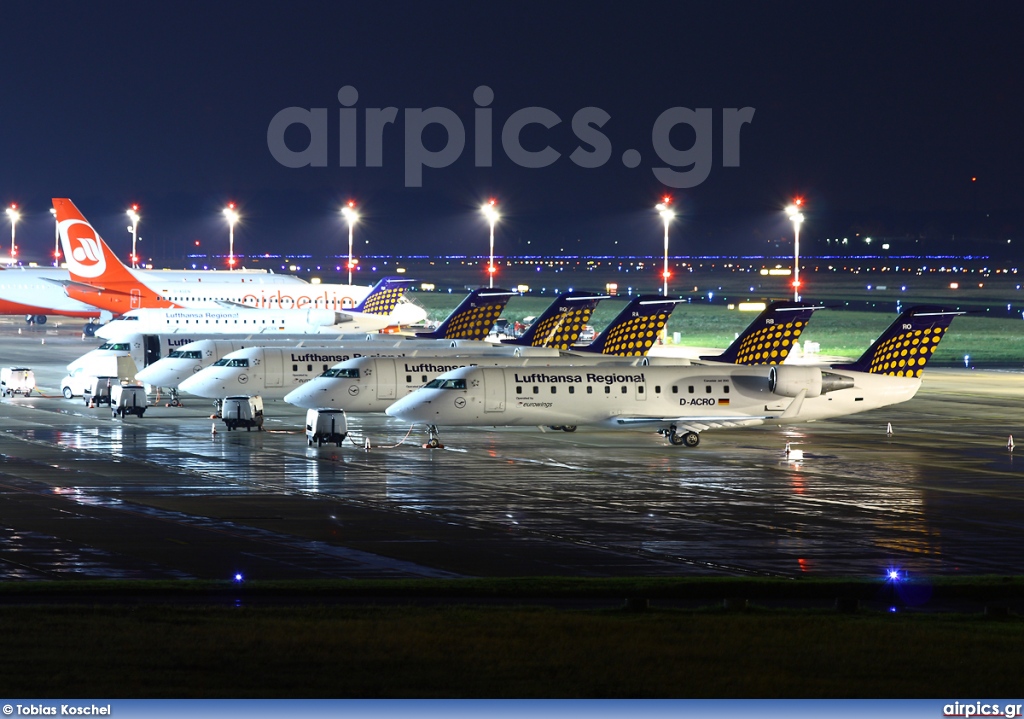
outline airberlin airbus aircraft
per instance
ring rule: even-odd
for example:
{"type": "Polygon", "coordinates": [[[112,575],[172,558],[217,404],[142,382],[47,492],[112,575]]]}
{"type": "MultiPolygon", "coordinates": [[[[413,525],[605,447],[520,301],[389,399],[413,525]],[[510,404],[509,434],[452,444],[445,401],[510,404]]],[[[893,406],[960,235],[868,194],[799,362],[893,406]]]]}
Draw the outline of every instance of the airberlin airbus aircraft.
{"type": "MultiPolygon", "coordinates": [[[[225,273],[213,281],[177,282],[160,278],[145,283],[118,259],[69,198],[53,198],[61,242],[71,278],[64,288],[69,297],[118,315],[134,309],[155,308],[223,308],[224,302],[267,309],[296,309],[341,311],[352,308],[364,299],[372,288],[352,285],[312,285],[304,282],[296,286],[277,285],[266,287],[265,276],[242,273],[225,273]]],[[[391,315],[397,324],[412,324],[425,318],[426,312],[404,299],[391,315]]]]}

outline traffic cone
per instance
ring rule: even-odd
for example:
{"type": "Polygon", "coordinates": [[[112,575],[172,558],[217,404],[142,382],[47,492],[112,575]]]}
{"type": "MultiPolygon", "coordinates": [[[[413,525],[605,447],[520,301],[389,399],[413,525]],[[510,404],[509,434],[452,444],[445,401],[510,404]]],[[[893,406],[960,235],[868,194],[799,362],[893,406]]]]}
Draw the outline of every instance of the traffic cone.
{"type": "Polygon", "coordinates": [[[211,436],[216,435],[217,433],[216,423],[211,424],[211,436]]]}
{"type": "Polygon", "coordinates": [[[893,436],[893,431],[891,423],[887,423],[886,435],[889,437],[893,436]]]}
{"type": "Polygon", "coordinates": [[[1006,446],[1008,451],[1013,452],[1014,448],[1014,443],[1012,435],[1009,435],[1008,441],[1006,446]]]}
{"type": "Polygon", "coordinates": [[[368,451],[372,448],[370,439],[367,435],[367,437],[364,437],[364,450],[368,451]]]}

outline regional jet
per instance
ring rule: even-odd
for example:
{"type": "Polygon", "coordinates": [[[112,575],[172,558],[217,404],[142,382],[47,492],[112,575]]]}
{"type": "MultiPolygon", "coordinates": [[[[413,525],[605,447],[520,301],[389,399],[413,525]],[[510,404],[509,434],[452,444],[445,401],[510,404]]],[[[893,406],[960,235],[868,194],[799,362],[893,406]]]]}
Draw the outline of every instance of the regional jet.
{"type": "Polygon", "coordinates": [[[924,305],[905,311],[855,363],[818,367],[778,365],[763,366],[715,365],[675,367],[505,368],[463,367],[444,374],[387,408],[387,414],[409,422],[428,424],[428,446],[440,446],[436,426],[569,426],[586,425],[630,429],[656,429],[676,445],[697,446],[703,430],[808,422],[857,413],[910,400],[920,387],[922,371],[957,312],[924,305]]]}

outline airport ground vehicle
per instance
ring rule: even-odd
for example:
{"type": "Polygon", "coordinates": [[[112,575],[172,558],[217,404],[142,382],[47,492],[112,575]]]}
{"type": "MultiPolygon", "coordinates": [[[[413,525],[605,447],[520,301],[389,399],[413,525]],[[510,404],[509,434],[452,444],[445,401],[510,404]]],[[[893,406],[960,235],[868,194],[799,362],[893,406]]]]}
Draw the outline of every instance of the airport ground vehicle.
{"type": "Polygon", "coordinates": [[[118,377],[112,376],[99,376],[92,378],[92,383],[84,400],[86,405],[94,404],[97,406],[104,404],[111,407],[111,402],[112,390],[116,387],[120,387],[120,381],[118,377]]]}
{"type": "Polygon", "coordinates": [[[123,418],[128,415],[133,415],[141,418],[144,414],[147,404],[147,396],[144,388],[137,385],[118,385],[111,387],[110,402],[112,417],[119,417],[123,418]]]}
{"type": "Polygon", "coordinates": [[[64,397],[68,399],[78,396],[86,396],[91,394],[95,378],[100,377],[113,377],[113,384],[120,384],[122,380],[133,381],[138,367],[130,356],[107,355],[103,356],[91,357],[88,361],[69,364],[70,373],[61,380],[61,391],[64,397]]]}
{"type": "Polygon", "coordinates": [[[306,417],[306,435],[308,447],[314,444],[318,446],[332,442],[339,447],[347,436],[347,418],[344,410],[330,409],[308,409],[306,417]]]}
{"type": "Polygon", "coordinates": [[[5,367],[0,370],[0,391],[4,397],[16,394],[22,394],[27,397],[36,387],[34,372],[31,368],[23,368],[5,367]]]}
{"type": "Polygon", "coordinates": [[[264,422],[262,397],[257,396],[229,396],[222,401],[221,410],[221,417],[229,431],[244,426],[248,432],[254,427],[261,431],[264,422]]]}

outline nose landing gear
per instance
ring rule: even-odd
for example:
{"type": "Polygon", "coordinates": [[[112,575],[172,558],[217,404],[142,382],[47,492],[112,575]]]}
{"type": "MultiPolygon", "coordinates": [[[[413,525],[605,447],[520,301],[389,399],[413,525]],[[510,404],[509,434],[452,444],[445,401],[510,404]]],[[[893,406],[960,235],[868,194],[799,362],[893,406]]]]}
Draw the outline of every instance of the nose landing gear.
{"type": "Polygon", "coordinates": [[[423,448],[430,449],[443,449],[444,445],[440,443],[437,430],[436,425],[428,425],[428,438],[427,443],[423,444],[423,448]]]}

